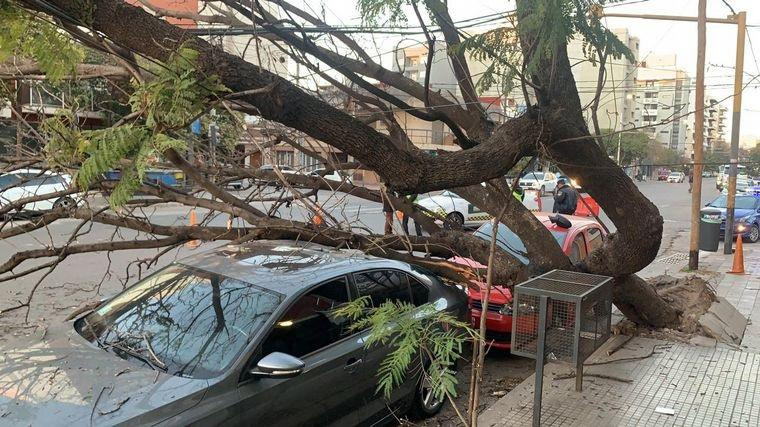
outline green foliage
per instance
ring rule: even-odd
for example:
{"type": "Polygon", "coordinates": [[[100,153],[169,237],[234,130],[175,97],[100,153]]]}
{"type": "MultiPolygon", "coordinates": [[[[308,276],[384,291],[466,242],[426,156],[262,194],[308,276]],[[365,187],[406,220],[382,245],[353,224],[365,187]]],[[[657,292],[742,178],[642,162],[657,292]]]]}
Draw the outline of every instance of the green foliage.
{"type": "Polygon", "coordinates": [[[64,33],[48,22],[36,17],[7,1],[0,1],[0,57],[0,62],[5,61],[11,57],[35,60],[51,82],[57,82],[67,75],[73,74],[77,65],[84,59],[84,51],[80,48],[64,33]]]}
{"type": "Polygon", "coordinates": [[[432,303],[417,307],[403,302],[386,302],[376,308],[371,308],[369,297],[362,297],[336,310],[333,315],[350,319],[354,330],[369,329],[369,335],[364,347],[378,345],[389,346],[390,352],[381,363],[377,374],[378,378],[377,392],[389,397],[394,388],[402,384],[407,376],[422,372],[429,381],[435,397],[439,399],[456,395],[455,363],[461,356],[464,343],[478,334],[470,328],[469,323],[461,322],[449,313],[436,310],[432,303]]]}
{"type": "Polygon", "coordinates": [[[381,18],[386,18],[386,24],[405,24],[407,20],[401,6],[412,4],[410,0],[357,0],[357,5],[360,15],[365,23],[376,25],[380,22],[381,18]]]}
{"type": "Polygon", "coordinates": [[[228,90],[220,84],[217,76],[202,76],[197,66],[198,52],[183,45],[170,59],[165,67],[158,70],[153,80],[138,86],[130,99],[130,105],[136,116],[134,120],[117,127],[94,130],[81,130],[76,127],[77,120],[71,111],[63,111],[42,123],[41,129],[47,137],[46,153],[49,161],[62,166],[81,164],[75,180],[81,188],[88,188],[110,170],[121,169],[121,179],[109,198],[112,207],[117,208],[127,202],[143,181],[150,161],[170,149],[181,151],[186,149],[185,128],[196,117],[200,116],[209,102],[216,94],[228,90]]]}
{"type": "Polygon", "coordinates": [[[633,131],[628,131],[621,133],[615,133],[610,129],[603,129],[600,134],[604,135],[602,139],[605,148],[608,155],[615,158],[617,155],[618,144],[620,143],[621,151],[621,164],[626,165],[630,164],[636,159],[642,159],[646,158],[650,150],[650,141],[649,137],[645,132],[633,131]]]}
{"type": "Polygon", "coordinates": [[[173,54],[168,62],[159,69],[154,79],[137,87],[134,93],[130,98],[130,104],[133,110],[143,112],[146,126],[153,128],[174,129],[185,127],[204,110],[209,98],[218,93],[228,91],[220,82],[218,76],[201,76],[197,62],[199,52],[184,44],[173,54]]]}
{"type": "Polygon", "coordinates": [[[537,70],[541,61],[551,58],[557,53],[557,48],[579,35],[584,41],[584,52],[589,60],[596,61],[601,51],[613,58],[626,57],[630,62],[635,60],[630,49],[602,24],[593,12],[600,5],[620,1],[566,0],[534,0],[518,2],[518,6],[529,8],[529,12],[518,24],[519,33],[535,35],[530,54],[523,65],[523,54],[515,29],[511,27],[502,27],[469,37],[463,42],[459,48],[469,53],[472,58],[487,64],[487,68],[481,76],[477,84],[477,89],[482,92],[498,85],[503,95],[512,90],[514,77],[519,74],[528,77],[537,70]]]}

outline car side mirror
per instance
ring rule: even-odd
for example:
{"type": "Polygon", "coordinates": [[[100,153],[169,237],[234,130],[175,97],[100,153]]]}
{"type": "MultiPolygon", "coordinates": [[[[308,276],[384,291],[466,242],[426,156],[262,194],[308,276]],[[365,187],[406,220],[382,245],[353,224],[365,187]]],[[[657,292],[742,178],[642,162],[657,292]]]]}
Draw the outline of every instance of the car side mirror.
{"type": "Polygon", "coordinates": [[[252,377],[265,378],[275,378],[279,379],[295,377],[301,373],[305,365],[303,361],[291,355],[279,352],[273,352],[264,357],[257,363],[256,367],[250,370],[249,373],[252,377]]]}

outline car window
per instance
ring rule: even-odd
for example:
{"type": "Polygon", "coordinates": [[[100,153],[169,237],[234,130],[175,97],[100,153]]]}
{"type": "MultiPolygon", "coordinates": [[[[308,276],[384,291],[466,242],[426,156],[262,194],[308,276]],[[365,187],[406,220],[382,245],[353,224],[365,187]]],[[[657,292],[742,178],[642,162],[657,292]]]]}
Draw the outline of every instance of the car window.
{"type": "Polygon", "coordinates": [[[333,310],[350,301],[346,278],[339,278],[323,284],[299,298],[290,307],[278,320],[275,324],[272,331],[262,344],[261,351],[262,356],[275,352],[281,352],[297,357],[301,357],[319,350],[351,334],[348,318],[338,318],[332,315],[333,310]]]}
{"type": "Polygon", "coordinates": [[[603,237],[600,228],[589,228],[587,232],[588,236],[588,243],[589,251],[592,251],[602,246],[603,246],[603,237]]]}
{"type": "MultiPolygon", "coordinates": [[[[527,251],[523,242],[520,237],[504,224],[499,223],[497,235],[497,244],[503,249],[511,253],[523,263],[527,265],[529,261],[527,257],[527,251]]],[[[474,232],[473,235],[482,239],[490,242],[493,231],[493,221],[486,222],[474,232]]],[[[560,247],[563,246],[568,232],[562,230],[550,229],[550,231],[560,247]]]]}
{"type": "Polygon", "coordinates": [[[49,185],[60,184],[65,184],[64,179],[59,175],[44,175],[42,176],[34,177],[24,184],[30,186],[49,185]]]}
{"type": "Polygon", "coordinates": [[[21,178],[15,174],[7,174],[0,177],[0,189],[6,189],[16,185],[21,182],[21,178]]]}
{"type": "Polygon", "coordinates": [[[390,301],[398,301],[412,303],[407,276],[403,273],[391,270],[379,270],[355,274],[354,278],[358,293],[360,297],[367,296],[369,297],[373,307],[378,307],[385,302],[390,301]]]}
{"type": "MultiPolygon", "coordinates": [[[[758,199],[753,196],[737,196],[735,199],[735,209],[754,209],[758,199]]],[[[709,207],[724,208],[727,206],[727,195],[721,195],[708,204],[709,207]]]]}
{"type": "Polygon", "coordinates": [[[166,366],[167,374],[206,379],[219,376],[236,360],[256,333],[265,325],[281,302],[283,296],[248,283],[216,273],[204,271],[181,265],[172,265],[129,288],[74,324],[84,338],[94,343],[111,347],[115,355],[131,361],[128,352],[118,351],[119,347],[130,348],[143,355],[151,353],[166,366]]]}
{"type": "Polygon", "coordinates": [[[570,260],[575,263],[579,262],[585,259],[587,255],[585,242],[582,234],[578,234],[575,238],[572,243],[570,256],[570,260]]]}
{"type": "Polygon", "coordinates": [[[412,297],[412,301],[415,306],[420,306],[429,302],[429,288],[423,284],[414,277],[408,276],[412,297]]]}

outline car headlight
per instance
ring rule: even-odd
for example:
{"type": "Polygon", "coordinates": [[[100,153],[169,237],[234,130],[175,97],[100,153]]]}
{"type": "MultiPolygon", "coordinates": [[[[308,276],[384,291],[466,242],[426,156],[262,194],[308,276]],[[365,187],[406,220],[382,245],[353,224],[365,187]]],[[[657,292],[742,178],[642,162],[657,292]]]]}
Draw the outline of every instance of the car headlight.
{"type": "Polygon", "coordinates": [[[498,313],[502,315],[511,316],[513,313],[512,307],[511,303],[506,303],[508,304],[504,304],[499,310],[498,313]]]}
{"type": "Polygon", "coordinates": [[[747,226],[745,224],[741,223],[738,223],[736,227],[736,231],[741,232],[743,232],[747,230],[747,226]]]}

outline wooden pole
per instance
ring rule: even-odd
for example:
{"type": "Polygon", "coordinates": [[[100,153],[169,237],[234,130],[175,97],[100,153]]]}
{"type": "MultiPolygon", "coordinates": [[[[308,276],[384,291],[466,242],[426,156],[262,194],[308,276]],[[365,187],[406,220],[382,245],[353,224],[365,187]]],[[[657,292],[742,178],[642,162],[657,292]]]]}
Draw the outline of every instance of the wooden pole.
{"type": "Polygon", "coordinates": [[[743,82],[744,53],[746,26],[746,12],[740,12],[735,16],[737,25],[736,60],[735,68],[734,91],[732,118],[732,125],[730,157],[729,180],[727,199],[727,208],[726,223],[724,239],[724,254],[732,254],[732,245],[734,225],[734,214],[738,163],[739,145],[740,120],[742,100],[743,82]]]}
{"type": "Polygon", "coordinates": [[[691,223],[689,253],[689,270],[696,270],[699,266],[699,229],[700,221],[703,154],[704,124],[704,113],[705,97],[704,93],[705,75],[706,24],[706,0],[699,0],[698,9],[698,35],[697,58],[695,108],[695,131],[693,152],[694,156],[692,172],[693,176],[691,211],[691,223]]]}

